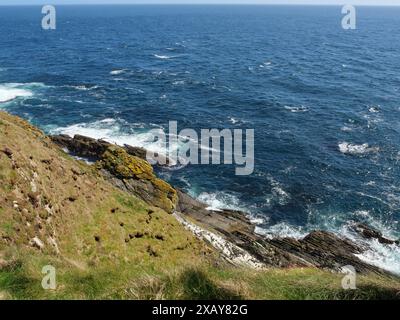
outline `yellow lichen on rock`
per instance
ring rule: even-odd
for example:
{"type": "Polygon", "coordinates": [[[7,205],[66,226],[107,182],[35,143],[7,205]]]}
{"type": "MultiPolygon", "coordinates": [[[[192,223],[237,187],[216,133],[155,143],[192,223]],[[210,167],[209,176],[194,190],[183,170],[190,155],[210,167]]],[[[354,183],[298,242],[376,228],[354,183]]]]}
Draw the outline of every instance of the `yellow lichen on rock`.
{"type": "Polygon", "coordinates": [[[135,156],[129,155],[125,150],[120,147],[116,146],[110,146],[104,153],[102,157],[101,163],[103,167],[118,177],[123,179],[135,177],[139,179],[145,179],[150,180],[154,178],[153,168],[148,162],[135,156]]]}
{"type": "Polygon", "coordinates": [[[150,163],[145,160],[129,154],[121,147],[112,145],[107,148],[98,163],[98,167],[107,170],[114,176],[124,182],[128,189],[152,205],[159,207],[170,213],[174,212],[178,199],[177,192],[173,187],[163,180],[157,178],[150,163]]]}

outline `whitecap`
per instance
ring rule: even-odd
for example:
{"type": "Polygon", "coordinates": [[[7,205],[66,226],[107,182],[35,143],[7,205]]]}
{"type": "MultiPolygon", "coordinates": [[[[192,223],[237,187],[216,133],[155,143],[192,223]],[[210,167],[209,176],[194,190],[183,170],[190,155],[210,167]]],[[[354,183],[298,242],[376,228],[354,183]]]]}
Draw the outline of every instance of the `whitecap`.
{"type": "Polygon", "coordinates": [[[350,132],[354,130],[352,128],[347,126],[343,126],[341,129],[341,131],[346,132],[350,132]]]}
{"type": "Polygon", "coordinates": [[[271,185],[271,194],[267,195],[266,199],[267,203],[267,204],[271,205],[273,203],[277,203],[280,205],[286,205],[289,201],[291,198],[290,194],[284,190],[283,186],[271,176],[268,176],[267,178],[271,185]]]}
{"type": "Polygon", "coordinates": [[[300,227],[293,226],[284,222],[280,223],[276,224],[267,228],[259,227],[258,225],[255,229],[255,232],[270,239],[277,237],[286,238],[302,239],[303,238],[309,233],[300,227]]]}
{"type": "Polygon", "coordinates": [[[176,80],[178,81],[174,81],[172,84],[176,86],[177,85],[184,85],[185,83],[185,81],[183,80],[176,80]]]}
{"type": "MultiPolygon", "coordinates": [[[[393,273],[400,274],[400,246],[395,244],[382,244],[376,239],[365,239],[353,231],[351,227],[351,222],[343,227],[338,233],[356,243],[365,249],[365,251],[355,255],[366,263],[376,266],[393,273]]],[[[370,225],[383,233],[384,237],[391,239],[395,239],[397,237],[389,229],[384,227],[381,223],[371,217],[368,211],[364,211],[360,215],[368,216],[370,225]]]]}
{"type": "Polygon", "coordinates": [[[238,120],[233,117],[229,117],[229,121],[233,124],[235,124],[239,122],[239,120],[238,120]]]}
{"type": "Polygon", "coordinates": [[[123,69],[116,69],[118,70],[113,70],[109,73],[112,75],[118,75],[123,73],[126,71],[123,69]]]}
{"type": "Polygon", "coordinates": [[[370,106],[372,107],[369,107],[368,111],[371,113],[379,113],[379,107],[375,106],[370,106]]]}
{"type": "Polygon", "coordinates": [[[295,113],[302,112],[308,112],[309,110],[309,108],[304,106],[297,107],[289,106],[284,106],[285,109],[290,111],[291,112],[295,113]]]}
{"type": "Polygon", "coordinates": [[[23,98],[30,97],[34,94],[31,89],[38,86],[42,86],[42,84],[38,83],[29,83],[25,84],[17,83],[7,83],[5,84],[1,84],[0,87],[0,103],[3,103],[8,102],[14,100],[18,98],[23,98]]]}
{"type": "MultiPolygon", "coordinates": [[[[126,145],[145,148],[146,150],[166,156],[167,149],[163,141],[156,139],[154,130],[162,131],[162,129],[156,125],[148,124],[149,130],[143,129],[144,123],[135,123],[129,124],[125,121],[121,119],[106,118],[104,119],[88,123],[79,123],[64,127],[54,128],[50,129],[50,134],[64,134],[72,137],[77,134],[97,139],[101,139],[121,146],[126,145]],[[131,130],[122,130],[128,126],[131,130]]],[[[173,151],[179,148],[179,140],[177,143],[171,146],[169,150],[173,151]]],[[[171,165],[175,165],[173,162],[171,165]]]]}
{"type": "Polygon", "coordinates": [[[339,151],[344,154],[359,155],[370,153],[375,153],[379,151],[379,147],[370,147],[368,143],[360,144],[362,145],[351,144],[347,142],[338,143],[339,151]]]}
{"type": "Polygon", "coordinates": [[[153,56],[159,59],[160,59],[164,60],[173,58],[173,56],[162,55],[154,54],[153,56]]]}
{"type": "Polygon", "coordinates": [[[368,245],[369,249],[362,253],[355,256],[359,257],[363,261],[399,275],[400,273],[400,246],[396,244],[389,245],[387,244],[381,244],[377,239],[371,240],[373,241],[368,241],[368,245]]]}
{"type": "Polygon", "coordinates": [[[239,210],[248,213],[249,210],[241,205],[240,200],[234,195],[224,192],[219,191],[214,193],[203,192],[196,198],[200,201],[208,205],[207,210],[220,211],[224,209],[235,210],[239,210]]]}
{"type": "Polygon", "coordinates": [[[66,85],[62,87],[75,89],[77,90],[82,91],[88,91],[93,90],[99,88],[99,86],[97,85],[66,85]]]}

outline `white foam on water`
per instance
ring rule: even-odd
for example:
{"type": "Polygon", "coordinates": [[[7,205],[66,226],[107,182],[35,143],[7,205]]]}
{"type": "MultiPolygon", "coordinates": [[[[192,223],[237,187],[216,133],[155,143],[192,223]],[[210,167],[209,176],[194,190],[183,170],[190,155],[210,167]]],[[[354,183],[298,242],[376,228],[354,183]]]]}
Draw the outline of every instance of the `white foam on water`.
{"type": "Polygon", "coordinates": [[[99,86],[97,85],[67,85],[63,86],[63,87],[75,89],[81,91],[88,91],[93,90],[99,88],[99,86]]]}
{"type": "MultiPolygon", "coordinates": [[[[161,155],[167,156],[168,151],[175,152],[180,148],[179,135],[175,141],[178,141],[167,147],[162,140],[157,140],[156,135],[163,132],[162,128],[153,124],[148,125],[150,127],[147,131],[143,123],[133,123],[131,124],[121,119],[106,118],[105,119],[89,123],[80,123],[71,125],[66,127],[50,128],[50,134],[65,134],[72,137],[77,134],[96,139],[101,139],[114,144],[122,146],[126,144],[131,146],[144,148],[153,153],[157,153],[161,155]],[[124,131],[121,127],[128,127],[129,128],[128,132],[124,131]]],[[[178,166],[174,169],[182,168],[185,164],[183,162],[182,166],[178,166]]],[[[171,168],[177,164],[171,163],[171,168]]],[[[166,138],[168,141],[168,134],[166,138]]]]}
{"type": "Polygon", "coordinates": [[[109,73],[112,75],[118,75],[123,73],[126,71],[123,69],[116,69],[118,70],[113,70],[109,73]]]}
{"type": "Polygon", "coordinates": [[[341,129],[341,131],[345,132],[349,132],[353,131],[353,128],[347,126],[343,126],[341,129]]]}
{"type": "Polygon", "coordinates": [[[63,127],[55,129],[52,133],[60,133],[68,135],[72,137],[76,134],[82,135],[97,139],[102,139],[106,141],[120,145],[129,144],[129,145],[141,147],[148,146],[147,144],[153,141],[152,138],[154,137],[149,133],[141,133],[135,134],[123,133],[121,130],[121,121],[118,121],[115,119],[108,118],[90,123],[81,123],[72,125],[67,127],[63,127]]]}
{"type": "Polygon", "coordinates": [[[72,137],[77,134],[89,137],[96,139],[102,139],[107,140],[112,139],[115,133],[119,131],[119,126],[114,119],[105,119],[104,120],[98,121],[91,123],[80,123],[65,127],[61,127],[57,128],[51,130],[51,134],[64,134],[72,137]]]}
{"type": "Polygon", "coordinates": [[[227,193],[219,191],[219,192],[212,193],[204,192],[200,194],[196,199],[208,205],[207,210],[211,210],[216,211],[225,209],[232,210],[239,210],[244,212],[249,213],[247,209],[243,207],[241,203],[238,198],[234,195],[227,193]]]}
{"type": "Polygon", "coordinates": [[[309,108],[302,105],[302,106],[297,107],[295,106],[284,106],[285,109],[293,113],[308,112],[309,110],[309,108]]]}
{"type": "Polygon", "coordinates": [[[400,246],[396,244],[389,245],[387,244],[382,244],[376,239],[368,242],[369,249],[362,253],[356,255],[362,260],[370,264],[381,268],[396,274],[400,275],[400,246]]]}
{"type": "Polygon", "coordinates": [[[30,97],[34,95],[34,90],[38,88],[42,88],[47,86],[42,83],[38,83],[35,82],[31,83],[10,83],[0,84],[0,103],[3,103],[12,101],[19,98],[25,98],[30,97]]]}
{"type": "Polygon", "coordinates": [[[379,152],[379,147],[370,147],[368,143],[366,143],[359,145],[353,144],[346,142],[342,142],[338,144],[339,151],[344,154],[359,155],[370,153],[374,153],[379,152]]]}
{"type": "Polygon", "coordinates": [[[154,54],[153,56],[159,59],[165,60],[173,58],[173,56],[162,55],[154,54]]]}
{"type": "Polygon", "coordinates": [[[383,236],[389,239],[397,240],[399,235],[389,226],[385,224],[379,219],[375,217],[368,210],[357,210],[351,215],[347,214],[343,216],[333,213],[329,215],[322,215],[317,213],[319,217],[318,222],[303,227],[299,226],[294,226],[288,223],[283,222],[267,227],[256,226],[255,232],[266,237],[271,239],[275,237],[288,237],[297,239],[301,239],[308,235],[313,230],[326,230],[334,233],[338,235],[349,239],[363,248],[365,248],[365,252],[355,255],[365,262],[396,274],[400,274],[400,245],[392,244],[393,245],[379,243],[378,239],[366,239],[355,232],[353,229],[354,220],[349,220],[350,215],[358,221],[363,221],[368,225],[382,232],[383,236]]]}
{"type": "MultiPolygon", "coordinates": [[[[396,274],[400,275],[400,245],[392,244],[382,244],[376,239],[367,239],[363,238],[357,234],[347,225],[341,228],[338,232],[347,238],[367,249],[362,254],[356,254],[356,256],[365,262],[396,274]]],[[[395,240],[397,239],[394,237],[392,231],[385,227],[379,221],[375,220],[370,216],[368,211],[358,212],[365,216],[369,217],[369,224],[373,227],[375,227],[382,232],[384,237],[395,240]]]]}
{"type": "Polygon", "coordinates": [[[179,85],[184,85],[185,84],[185,80],[177,80],[172,83],[172,84],[176,86],[179,85]]]}
{"type": "Polygon", "coordinates": [[[280,205],[286,205],[290,199],[291,197],[289,193],[285,191],[282,185],[271,176],[269,175],[267,178],[271,185],[271,194],[267,195],[266,199],[267,203],[267,204],[271,205],[273,203],[277,203],[280,205]]]}
{"type": "Polygon", "coordinates": [[[379,113],[380,109],[379,111],[379,106],[373,106],[369,107],[368,111],[371,113],[379,113]]]}
{"type": "Polygon", "coordinates": [[[271,239],[276,237],[280,237],[284,238],[287,237],[297,239],[302,239],[309,233],[306,231],[302,229],[304,228],[293,226],[284,222],[273,225],[267,228],[263,228],[256,225],[255,232],[266,237],[267,238],[271,239]]]}
{"type": "Polygon", "coordinates": [[[27,90],[22,89],[10,88],[6,88],[2,86],[0,86],[0,103],[2,102],[6,102],[11,101],[19,97],[29,97],[33,95],[33,93],[27,90]]]}
{"type": "MultiPolygon", "coordinates": [[[[188,144],[188,138],[182,136],[169,133],[159,126],[154,124],[132,123],[128,123],[121,119],[113,119],[109,118],[89,123],[79,123],[64,127],[53,128],[50,126],[48,131],[52,134],[65,134],[72,137],[77,134],[97,139],[101,139],[117,145],[127,145],[144,148],[154,154],[158,154],[167,157],[171,160],[167,169],[174,170],[182,169],[188,164],[186,159],[179,157],[179,150],[188,144]],[[178,155],[177,162],[174,163],[174,158],[168,155],[178,155]],[[165,141],[160,138],[165,135],[165,141]]],[[[199,145],[199,148],[210,151],[220,152],[207,145],[199,145]]],[[[194,143],[198,142],[190,139],[194,143]]]]}
{"type": "Polygon", "coordinates": [[[239,122],[239,120],[238,120],[233,117],[229,117],[229,121],[233,124],[235,124],[239,122]]]}

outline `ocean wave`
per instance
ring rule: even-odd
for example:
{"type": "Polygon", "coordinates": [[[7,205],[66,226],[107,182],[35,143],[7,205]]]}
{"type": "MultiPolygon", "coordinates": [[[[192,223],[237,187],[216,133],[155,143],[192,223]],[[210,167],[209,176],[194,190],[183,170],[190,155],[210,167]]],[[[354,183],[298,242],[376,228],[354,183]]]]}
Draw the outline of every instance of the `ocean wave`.
{"type": "MultiPolygon", "coordinates": [[[[172,143],[167,150],[167,148],[163,141],[156,138],[156,135],[163,132],[163,128],[155,124],[133,123],[128,123],[122,119],[108,118],[88,123],[79,123],[64,127],[52,128],[50,130],[50,134],[65,134],[72,137],[77,134],[97,139],[101,139],[120,146],[127,145],[144,148],[150,152],[157,153],[164,156],[168,156],[167,151],[177,153],[181,145],[181,141],[185,141],[184,137],[178,135],[173,137],[176,142],[172,143]]],[[[171,170],[176,170],[182,168],[187,165],[182,159],[178,159],[179,163],[170,163],[171,170]]],[[[171,134],[166,134],[167,139],[171,134]]]]}
{"type": "Polygon", "coordinates": [[[349,132],[353,131],[353,128],[352,128],[348,126],[343,126],[342,128],[341,126],[341,131],[345,132],[349,132]]]}
{"type": "Polygon", "coordinates": [[[82,91],[88,91],[93,90],[99,88],[99,86],[97,85],[66,85],[62,87],[75,89],[77,90],[82,91]]]}
{"type": "Polygon", "coordinates": [[[387,244],[382,244],[376,239],[368,242],[369,249],[362,253],[356,255],[362,260],[370,264],[381,268],[396,274],[400,275],[400,246],[396,244],[389,245],[387,244]]]}
{"type": "Polygon", "coordinates": [[[380,111],[380,110],[379,106],[370,106],[368,110],[370,113],[379,113],[380,111]]]}
{"type": "Polygon", "coordinates": [[[287,223],[283,222],[280,223],[276,224],[267,228],[256,226],[255,231],[257,233],[270,239],[277,237],[281,237],[283,238],[287,237],[297,239],[302,239],[309,233],[306,231],[301,227],[293,226],[287,223]]]}
{"type": "Polygon", "coordinates": [[[207,210],[220,211],[224,209],[233,210],[237,210],[242,211],[246,213],[250,213],[248,209],[242,206],[243,205],[237,196],[224,192],[219,191],[219,192],[212,193],[204,192],[197,196],[198,200],[208,205],[207,210]]]}
{"type": "Polygon", "coordinates": [[[184,85],[186,83],[185,80],[176,80],[178,81],[174,81],[172,84],[175,86],[180,85],[184,85]]]}
{"type": "Polygon", "coordinates": [[[260,68],[271,68],[272,66],[272,62],[268,61],[266,62],[265,62],[259,65],[260,68]]]}
{"type": "Polygon", "coordinates": [[[10,88],[0,86],[0,103],[8,102],[20,97],[29,97],[33,95],[33,93],[31,91],[22,89],[10,88]]]}
{"type": "MultiPolygon", "coordinates": [[[[381,268],[390,272],[400,275],[400,246],[395,244],[385,244],[381,243],[376,239],[366,239],[355,233],[351,226],[353,222],[351,220],[336,233],[338,233],[356,243],[366,249],[363,253],[355,255],[360,259],[370,264],[381,268]]],[[[382,224],[371,217],[368,212],[363,212],[362,215],[370,217],[370,225],[376,228],[383,233],[384,236],[391,239],[396,239],[391,230],[382,226],[382,224]]]]}
{"type": "Polygon", "coordinates": [[[164,60],[168,60],[169,59],[174,58],[174,56],[160,55],[156,54],[152,55],[156,58],[164,60]]]}
{"type": "Polygon", "coordinates": [[[116,70],[112,70],[110,73],[110,75],[119,75],[125,72],[125,69],[118,69],[116,70]]]}
{"type": "Polygon", "coordinates": [[[18,98],[25,98],[30,97],[34,95],[34,91],[35,89],[47,87],[44,83],[31,82],[33,83],[10,83],[0,84],[0,103],[9,102],[18,98]]]}
{"type": "MultiPolygon", "coordinates": [[[[72,137],[76,134],[90,137],[96,139],[101,139],[121,146],[126,144],[132,146],[145,148],[146,150],[166,156],[168,156],[168,152],[178,154],[179,149],[187,145],[188,138],[183,136],[171,134],[165,131],[161,126],[153,124],[135,123],[128,123],[122,119],[116,119],[109,118],[89,123],[80,123],[71,125],[66,127],[52,128],[50,131],[51,134],[65,134],[72,137]],[[156,139],[161,133],[165,134],[166,138],[175,141],[167,147],[162,140],[156,139]]],[[[179,164],[171,162],[170,169],[177,169],[182,168],[188,164],[184,160],[178,157],[179,164]]],[[[199,144],[199,148],[215,152],[221,152],[209,146],[199,144]]],[[[190,141],[197,142],[189,138],[190,141]]]]}
{"type": "Polygon", "coordinates": [[[277,237],[285,238],[286,237],[297,239],[302,239],[314,230],[326,230],[348,239],[362,247],[365,251],[360,254],[355,255],[365,262],[396,274],[400,274],[400,246],[395,244],[385,244],[381,243],[376,239],[366,239],[355,232],[353,228],[355,221],[362,221],[381,232],[386,237],[394,240],[398,239],[398,235],[392,229],[378,219],[374,218],[369,211],[363,210],[359,210],[350,215],[356,220],[349,220],[349,215],[341,217],[341,214],[329,215],[323,215],[319,214],[320,217],[318,222],[304,226],[296,226],[286,222],[281,222],[271,226],[266,226],[262,224],[255,227],[255,232],[269,239],[277,237]]]}
{"type": "Polygon", "coordinates": [[[235,124],[239,122],[239,120],[238,120],[233,117],[229,117],[229,121],[233,124],[235,124]]]}
{"type": "Polygon", "coordinates": [[[271,186],[271,194],[267,195],[266,200],[267,204],[270,206],[276,203],[282,206],[287,204],[291,198],[290,194],[284,190],[283,186],[271,176],[269,175],[268,174],[267,178],[271,186]]]}
{"type": "Polygon", "coordinates": [[[368,143],[360,144],[362,145],[351,144],[347,142],[343,142],[338,144],[339,150],[341,153],[345,154],[360,155],[370,153],[375,153],[379,151],[379,147],[370,147],[368,143]]]}
{"type": "Polygon", "coordinates": [[[285,109],[291,112],[295,113],[304,112],[308,112],[309,110],[309,108],[302,105],[303,106],[298,107],[288,106],[284,106],[285,109]]]}

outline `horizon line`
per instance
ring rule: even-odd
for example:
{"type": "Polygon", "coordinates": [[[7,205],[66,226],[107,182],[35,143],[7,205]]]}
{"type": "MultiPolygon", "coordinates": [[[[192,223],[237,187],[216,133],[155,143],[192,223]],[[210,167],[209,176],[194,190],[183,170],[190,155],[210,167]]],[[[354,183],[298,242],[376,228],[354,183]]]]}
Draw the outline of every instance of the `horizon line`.
{"type": "MultiPolygon", "coordinates": [[[[217,6],[215,5],[222,6],[316,6],[326,7],[330,6],[341,7],[347,4],[321,4],[299,3],[294,4],[292,3],[200,3],[176,3],[173,2],[169,3],[82,3],[77,3],[55,4],[52,5],[56,6],[217,6]]],[[[400,3],[398,4],[353,4],[349,3],[349,5],[352,5],[356,7],[399,7],[400,3]]],[[[0,4],[0,7],[19,7],[23,6],[28,7],[41,7],[45,4],[20,4],[0,4]]]]}

